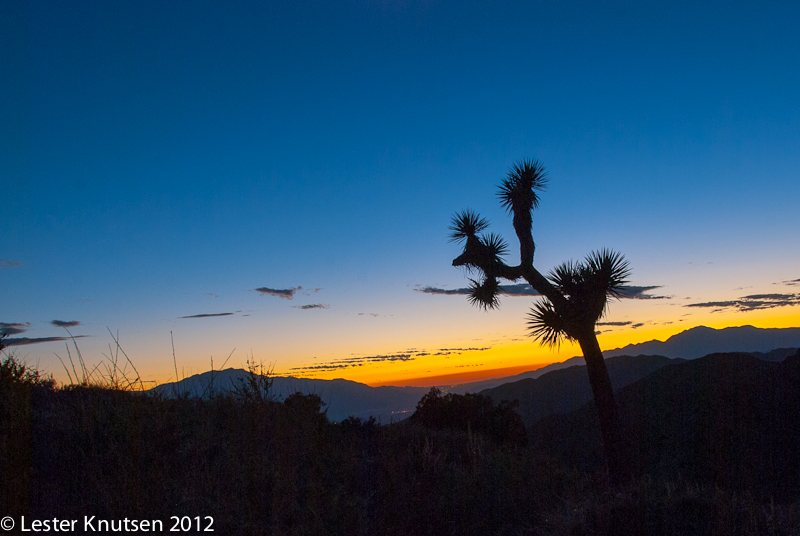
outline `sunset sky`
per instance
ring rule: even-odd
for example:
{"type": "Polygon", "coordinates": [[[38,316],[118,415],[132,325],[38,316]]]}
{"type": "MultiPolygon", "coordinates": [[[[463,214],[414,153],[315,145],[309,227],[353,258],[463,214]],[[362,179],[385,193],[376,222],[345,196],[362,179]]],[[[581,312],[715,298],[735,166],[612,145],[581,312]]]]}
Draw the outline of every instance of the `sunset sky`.
{"type": "Polygon", "coordinates": [[[526,336],[525,315],[535,297],[505,296],[499,311],[483,312],[452,291],[468,286],[464,272],[450,266],[460,247],[447,241],[450,217],[466,207],[478,211],[513,245],[509,263],[519,261],[511,223],[496,199],[497,186],[515,160],[537,158],[548,168],[550,183],[534,216],[535,264],[542,272],[606,246],[622,252],[631,263],[636,298],[615,302],[599,329],[603,349],[667,337],[694,326],[800,327],[800,31],[800,4],[793,2],[493,2],[376,0],[232,2],[98,1],[8,1],[0,4],[0,200],[0,326],[17,354],[64,381],[68,328],[87,363],[98,364],[108,357],[112,331],[147,382],[175,379],[171,332],[180,376],[223,365],[241,367],[247,358],[274,364],[276,373],[386,384],[440,383],[516,373],[580,354],[576,347],[542,348],[526,336]]]}

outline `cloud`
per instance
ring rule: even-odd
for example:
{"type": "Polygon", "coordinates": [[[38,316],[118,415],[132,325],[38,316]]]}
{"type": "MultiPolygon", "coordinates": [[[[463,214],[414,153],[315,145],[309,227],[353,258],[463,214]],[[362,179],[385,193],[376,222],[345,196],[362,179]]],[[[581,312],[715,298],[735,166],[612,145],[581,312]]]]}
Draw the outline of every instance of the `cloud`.
{"type": "Polygon", "coordinates": [[[768,309],[778,307],[800,305],[800,294],[755,294],[742,297],[736,300],[697,303],[684,305],[686,307],[715,308],[718,312],[726,309],[732,309],[744,312],[763,309],[768,309]]]}
{"type": "Polygon", "coordinates": [[[282,299],[286,299],[290,300],[294,298],[295,294],[299,293],[303,295],[309,296],[314,293],[317,293],[323,289],[321,288],[303,289],[302,285],[294,288],[284,289],[275,289],[267,287],[261,287],[253,289],[263,295],[264,294],[278,297],[282,299]]]}
{"type": "Polygon", "coordinates": [[[308,304],[310,305],[294,306],[292,307],[297,308],[302,310],[317,309],[328,309],[330,306],[326,304],[308,304]]]}
{"type": "Polygon", "coordinates": [[[286,299],[291,300],[294,296],[297,291],[303,288],[299,286],[295,288],[285,289],[274,289],[266,287],[262,287],[254,289],[256,291],[262,294],[264,294],[278,297],[282,299],[286,299]]]}
{"type": "Polygon", "coordinates": [[[50,323],[55,326],[57,327],[61,327],[66,328],[75,327],[81,324],[81,322],[73,320],[73,321],[52,320],[50,323]]]}
{"type": "Polygon", "coordinates": [[[459,354],[468,351],[485,351],[491,349],[491,347],[483,347],[479,348],[445,348],[436,350],[432,355],[442,355],[459,354]]]}
{"type": "Polygon", "coordinates": [[[430,294],[453,295],[469,295],[471,291],[467,288],[453,289],[449,290],[428,286],[419,288],[414,288],[414,290],[418,292],[430,294]]]}
{"type": "Polygon", "coordinates": [[[32,338],[17,338],[7,339],[3,342],[8,346],[18,346],[50,342],[68,341],[74,339],[88,337],[88,335],[77,335],[79,336],[67,337],[54,337],[32,338]]]}
{"type": "MultiPolygon", "coordinates": [[[[525,283],[519,284],[501,285],[502,293],[511,296],[536,296],[541,295],[529,285],[525,283]]],[[[472,292],[470,288],[445,289],[428,286],[418,288],[414,288],[415,291],[430,294],[453,295],[468,295],[472,292]]]]}
{"type": "Polygon", "coordinates": [[[200,314],[179,317],[180,319],[199,318],[215,317],[228,316],[235,314],[231,312],[227,312],[225,313],[200,314]]]}
{"type": "Polygon", "coordinates": [[[623,286],[621,292],[622,298],[633,299],[669,299],[669,296],[659,296],[646,294],[647,292],[663,287],[659,286],[623,286]]]}
{"type": "Polygon", "coordinates": [[[31,327],[31,323],[10,323],[0,322],[0,335],[13,335],[22,333],[31,327]]]}
{"type": "Polygon", "coordinates": [[[376,355],[360,357],[352,357],[334,360],[311,366],[296,367],[288,370],[297,373],[306,373],[327,372],[349,368],[363,366],[366,364],[386,362],[406,362],[415,360],[420,357],[435,355],[445,355],[453,353],[460,353],[466,351],[477,351],[488,350],[489,346],[485,348],[463,348],[441,349],[437,352],[431,352],[412,350],[403,351],[384,355],[376,355]]]}
{"type": "Polygon", "coordinates": [[[529,284],[524,283],[520,284],[502,285],[500,287],[504,294],[511,296],[537,296],[541,294],[532,288],[529,284]]]}
{"type": "Polygon", "coordinates": [[[415,360],[417,356],[407,353],[400,354],[378,355],[372,356],[348,358],[326,362],[318,365],[292,368],[290,371],[303,372],[323,372],[362,366],[365,364],[383,362],[405,362],[415,360]]]}
{"type": "MultiPolygon", "coordinates": [[[[648,292],[655,289],[661,288],[661,286],[623,286],[621,293],[623,298],[634,299],[665,299],[670,298],[667,296],[658,296],[646,294],[648,292]]],[[[528,284],[522,282],[521,284],[501,285],[502,293],[509,296],[539,296],[540,294],[528,284]]],[[[446,289],[428,286],[413,289],[420,293],[447,295],[470,295],[472,290],[468,288],[446,289]]]]}
{"type": "Polygon", "coordinates": [[[5,268],[17,266],[21,265],[21,263],[3,259],[0,259],[0,268],[5,268]]]}
{"type": "MultiPolygon", "coordinates": [[[[597,322],[595,326],[606,326],[617,327],[626,326],[630,329],[636,329],[645,325],[645,323],[635,323],[631,321],[620,321],[616,322],[597,322]]],[[[600,330],[594,332],[598,335],[603,333],[607,333],[613,331],[613,330],[608,329],[600,331],[600,330]]]]}
{"type": "Polygon", "coordinates": [[[792,286],[800,286],[800,279],[794,279],[796,280],[792,280],[782,281],[781,284],[792,286]]]}

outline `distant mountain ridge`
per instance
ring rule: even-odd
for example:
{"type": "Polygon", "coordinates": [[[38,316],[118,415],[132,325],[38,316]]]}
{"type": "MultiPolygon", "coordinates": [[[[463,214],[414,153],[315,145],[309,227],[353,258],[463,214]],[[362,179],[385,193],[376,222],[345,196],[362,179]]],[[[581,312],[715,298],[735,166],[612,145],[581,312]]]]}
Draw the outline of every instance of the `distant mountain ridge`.
{"type": "Polygon", "coordinates": [[[766,353],[778,348],[800,348],[800,328],[759,328],[748,326],[722,328],[718,330],[704,326],[695,327],[672,336],[664,341],[654,340],[642,343],[634,344],[603,352],[606,358],[619,355],[661,355],[672,358],[695,359],[714,353],[733,352],[757,352],[766,353]]]}
{"type": "MultiPolygon", "coordinates": [[[[698,326],[669,337],[666,341],[654,340],[603,351],[605,358],[624,355],[658,355],[671,358],[694,359],[716,352],[758,352],[766,354],[776,349],[793,349],[800,348],[800,328],[757,328],[753,326],[732,327],[720,329],[698,326]]],[[[526,378],[537,378],[551,371],[585,364],[582,356],[577,356],[566,360],[512,376],[450,386],[446,386],[448,391],[457,393],[476,392],[526,378]]],[[[775,360],[782,359],[787,354],[775,360]]]]}
{"type": "MultiPolygon", "coordinates": [[[[643,355],[659,356],[663,359],[670,358],[694,359],[710,348],[704,355],[734,347],[734,351],[750,352],[761,360],[780,361],[800,347],[800,328],[781,328],[767,329],[744,326],[718,330],[701,326],[682,332],[663,341],[650,341],[603,352],[606,358],[643,355]]],[[[374,387],[344,379],[326,380],[289,377],[274,377],[273,394],[282,399],[296,392],[319,395],[326,405],[329,420],[339,421],[351,416],[363,418],[374,416],[384,423],[403,419],[415,410],[416,404],[430,388],[424,387],[406,387],[390,386],[374,387]]],[[[213,383],[214,388],[221,391],[233,389],[248,373],[240,369],[227,369],[222,371],[211,371],[185,378],[179,382],[160,385],[152,390],[167,396],[186,393],[192,396],[202,396],[208,393],[208,386],[213,383]]],[[[449,392],[460,394],[468,392],[475,393],[525,379],[535,379],[555,371],[585,365],[583,357],[574,357],[565,361],[513,376],[440,387],[449,392]]],[[[580,369],[567,373],[577,378],[585,376],[585,370],[580,369]]],[[[538,417],[535,411],[528,416],[526,424],[538,417]]],[[[617,385],[612,376],[612,382],[617,389],[624,384],[617,385]]]]}
{"type": "MultiPolygon", "coordinates": [[[[384,423],[400,420],[408,416],[415,409],[416,404],[429,389],[424,387],[405,387],[389,386],[373,387],[350,380],[340,379],[328,380],[275,376],[272,385],[271,393],[281,400],[296,392],[318,395],[326,405],[328,418],[335,422],[351,416],[367,419],[372,416],[384,423]]],[[[152,390],[166,396],[185,395],[201,397],[209,395],[211,385],[216,392],[233,390],[249,374],[245,370],[232,368],[219,371],[210,371],[192,376],[176,382],[159,385],[152,390]]]]}

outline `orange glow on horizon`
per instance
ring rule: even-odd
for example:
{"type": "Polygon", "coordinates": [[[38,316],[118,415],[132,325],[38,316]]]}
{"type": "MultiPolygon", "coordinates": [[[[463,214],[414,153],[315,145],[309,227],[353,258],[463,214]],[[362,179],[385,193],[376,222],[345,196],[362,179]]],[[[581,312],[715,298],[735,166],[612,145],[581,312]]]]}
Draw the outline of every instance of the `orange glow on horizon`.
{"type": "Polygon", "coordinates": [[[467,372],[440,375],[436,376],[417,377],[387,382],[383,382],[369,383],[368,385],[375,387],[386,385],[423,387],[438,387],[468,383],[520,374],[526,372],[536,370],[551,363],[536,365],[526,365],[489,369],[484,369],[467,372]]]}
{"type": "MultiPolygon", "coordinates": [[[[556,350],[538,345],[535,341],[529,339],[524,341],[495,347],[485,352],[465,352],[456,358],[409,362],[401,370],[393,364],[377,364],[370,368],[363,367],[352,371],[342,370],[315,376],[321,379],[346,378],[373,386],[392,385],[423,386],[435,386],[450,385],[514,375],[582,355],[578,345],[566,342],[556,350]],[[468,371],[463,371],[467,367],[475,367],[468,371]]],[[[625,328],[606,331],[598,336],[601,348],[605,351],[654,340],[664,341],[674,335],[698,326],[705,326],[717,329],[750,325],[760,328],[783,328],[800,326],[800,321],[793,308],[769,309],[747,312],[729,312],[725,314],[709,312],[698,312],[677,321],[652,321],[637,329],[625,328]]]]}
{"type": "MultiPolygon", "coordinates": [[[[275,375],[292,376],[327,380],[341,378],[377,387],[387,385],[410,386],[444,386],[516,375],[582,355],[577,344],[566,342],[556,349],[540,346],[534,340],[517,338],[505,343],[499,343],[485,350],[468,350],[447,355],[426,355],[404,362],[390,361],[378,362],[326,371],[302,373],[287,372],[303,362],[285,361],[287,368],[276,366],[275,375]]],[[[648,313],[649,320],[636,329],[627,326],[605,327],[599,326],[598,340],[603,352],[653,340],[664,341],[674,335],[698,326],[705,326],[717,329],[750,325],[760,328],[784,328],[800,326],[797,306],[744,312],[719,312],[687,310],[688,314],[679,316],[673,308],[670,316],[648,313]]],[[[174,373],[165,364],[157,377],[146,378],[162,383],[174,381],[174,373]]],[[[208,370],[201,368],[182,372],[182,377],[208,370]]],[[[437,347],[458,347],[458,343],[451,342],[437,347]]],[[[620,315],[619,319],[636,318],[631,315],[620,315]]],[[[235,368],[242,368],[241,364],[230,363],[235,368]]],[[[329,360],[333,361],[339,357],[334,353],[329,360]]],[[[375,354],[380,354],[379,348],[375,348],[375,354]]]]}
{"type": "Polygon", "coordinates": [[[343,378],[373,386],[390,385],[415,385],[420,386],[451,385],[457,383],[465,383],[512,375],[537,369],[555,362],[560,362],[580,354],[580,350],[574,344],[567,342],[557,349],[544,348],[529,339],[495,346],[485,350],[468,350],[444,356],[428,355],[422,358],[400,363],[377,363],[369,365],[323,372],[303,376],[318,379],[332,379],[343,378]]]}

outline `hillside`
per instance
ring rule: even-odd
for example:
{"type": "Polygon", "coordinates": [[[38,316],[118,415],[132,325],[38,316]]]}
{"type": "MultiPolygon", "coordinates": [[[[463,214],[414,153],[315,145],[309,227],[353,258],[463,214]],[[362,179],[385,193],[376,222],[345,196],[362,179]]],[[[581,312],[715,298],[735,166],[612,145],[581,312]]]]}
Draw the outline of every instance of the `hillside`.
{"type": "MultiPolygon", "coordinates": [[[[800,490],[800,462],[796,454],[800,451],[800,352],[782,362],[767,362],[744,353],[717,353],[695,360],[671,364],[620,390],[617,395],[622,429],[631,453],[635,470],[672,478],[683,478],[717,484],[733,489],[746,489],[785,499],[795,498],[800,490]]],[[[600,438],[592,402],[571,414],[549,416],[529,429],[529,435],[536,450],[584,469],[600,466],[600,438]]]]}
{"type": "MultiPolygon", "coordinates": [[[[519,400],[518,411],[527,427],[538,420],[552,414],[565,414],[575,410],[592,400],[592,393],[585,367],[580,365],[574,365],[568,368],[549,372],[537,378],[529,378],[505,384],[495,388],[484,390],[480,394],[487,395],[497,402],[504,400],[519,400]]],[[[606,362],[613,388],[617,390],[638,380],[667,365],[679,361],[660,356],[642,356],[620,356],[608,358],[606,362]]]]}

